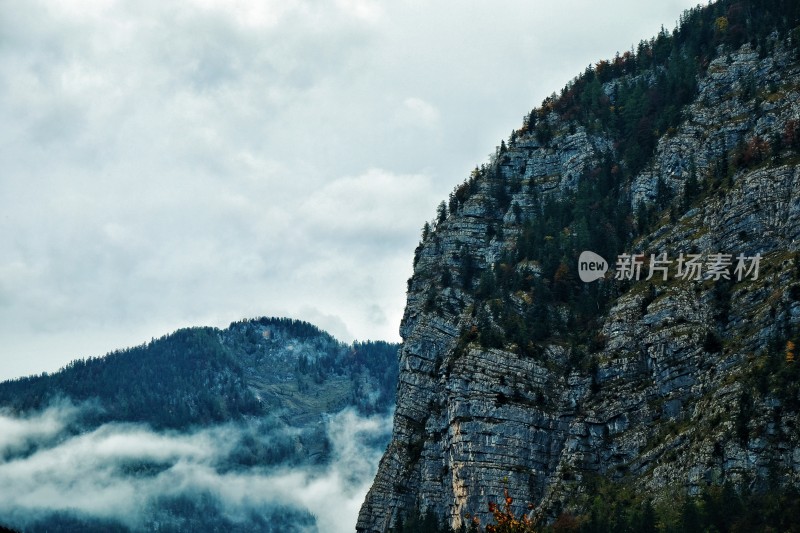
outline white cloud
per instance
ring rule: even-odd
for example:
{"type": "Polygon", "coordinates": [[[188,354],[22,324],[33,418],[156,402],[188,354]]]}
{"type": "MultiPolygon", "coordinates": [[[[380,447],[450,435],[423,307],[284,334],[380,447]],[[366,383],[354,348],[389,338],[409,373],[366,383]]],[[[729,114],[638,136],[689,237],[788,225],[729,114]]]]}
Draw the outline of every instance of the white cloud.
{"type": "Polygon", "coordinates": [[[321,533],[348,533],[353,531],[358,513],[377,470],[377,465],[384,450],[368,444],[377,435],[384,435],[391,431],[391,419],[378,417],[363,418],[350,411],[343,411],[331,419],[328,426],[328,436],[333,446],[333,465],[323,476],[298,478],[295,473],[290,474],[283,480],[293,497],[307,509],[311,509],[318,518],[321,533]]]}
{"type": "Polygon", "coordinates": [[[48,442],[61,434],[69,424],[77,418],[80,410],[69,404],[65,404],[45,410],[37,416],[26,419],[22,419],[0,412],[0,458],[25,450],[35,443],[48,442]]]}
{"type": "Polygon", "coordinates": [[[380,4],[374,0],[336,0],[336,5],[341,9],[352,16],[372,22],[377,22],[383,13],[380,4]]]}
{"type": "Polygon", "coordinates": [[[427,129],[434,129],[439,126],[440,114],[436,107],[422,99],[414,97],[408,97],[403,102],[403,107],[400,113],[399,120],[405,122],[427,129]]]}
{"type": "MultiPolygon", "coordinates": [[[[143,426],[108,424],[88,433],[74,435],[64,434],[65,420],[74,420],[80,410],[73,406],[61,405],[24,420],[1,414],[0,428],[11,430],[2,434],[1,449],[18,451],[35,444],[35,451],[0,460],[0,513],[18,527],[54,512],[62,511],[90,517],[117,520],[136,530],[145,526],[153,504],[163,498],[185,495],[210,494],[223,515],[235,520],[243,520],[252,513],[262,513],[272,507],[287,505],[312,512],[318,519],[318,530],[322,533],[352,531],[359,507],[374,476],[382,449],[374,443],[384,441],[391,428],[391,417],[363,418],[348,410],[328,418],[326,425],[332,448],[330,463],[326,466],[267,470],[262,467],[231,470],[222,468],[244,434],[253,430],[241,425],[229,424],[187,433],[157,433],[143,426]],[[147,475],[129,467],[143,464],[160,464],[160,471],[147,475]]],[[[259,438],[270,438],[262,430],[258,430],[259,438]]]]}
{"type": "Polygon", "coordinates": [[[437,195],[428,176],[420,175],[396,175],[381,169],[370,169],[362,175],[338,179],[311,193],[302,204],[298,214],[300,223],[306,226],[309,232],[336,241],[343,241],[353,245],[366,245],[373,247],[388,245],[395,249],[398,244],[408,244],[408,234],[420,227],[429,214],[437,195]]]}

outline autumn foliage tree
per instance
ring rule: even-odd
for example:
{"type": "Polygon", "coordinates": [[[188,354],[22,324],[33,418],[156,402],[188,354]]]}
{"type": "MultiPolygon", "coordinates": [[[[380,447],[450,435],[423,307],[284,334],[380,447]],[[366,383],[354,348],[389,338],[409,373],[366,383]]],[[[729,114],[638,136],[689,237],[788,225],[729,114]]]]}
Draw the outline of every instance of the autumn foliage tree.
{"type": "Polygon", "coordinates": [[[513,499],[509,494],[508,490],[504,488],[504,503],[501,508],[497,503],[490,502],[488,506],[490,511],[493,515],[496,524],[490,524],[486,526],[486,533],[538,533],[532,520],[525,514],[518,518],[512,510],[513,499]]]}

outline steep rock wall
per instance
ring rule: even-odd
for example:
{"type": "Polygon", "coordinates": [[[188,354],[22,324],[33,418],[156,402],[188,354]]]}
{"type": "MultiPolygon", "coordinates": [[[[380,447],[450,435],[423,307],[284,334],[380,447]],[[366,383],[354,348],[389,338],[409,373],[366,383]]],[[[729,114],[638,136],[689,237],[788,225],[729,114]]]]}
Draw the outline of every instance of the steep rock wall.
{"type": "MultiPolygon", "coordinates": [[[[480,290],[487,271],[498,279],[504,268],[544,276],[537,261],[509,260],[530,223],[536,224],[546,199],[567,198],[609,153],[622,166],[612,138],[549,114],[545,119],[554,136],[544,141],[525,131],[497,153],[489,178],[484,172],[456,191],[458,200],[418,247],[401,331],[400,372],[393,437],[359,516],[358,531],[387,531],[401,516],[430,509],[459,528],[467,512],[488,521],[487,502],[499,500],[505,487],[520,500],[534,503],[538,516],[549,517],[579,500],[591,475],[628,481],[653,494],[671,485],[695,492],[705,483],[729,481],[758,488],[773,482],[797,485],[800,480],[798,390],[776,390],[776,381],[765,378],[762,369],[774,363],[776,348],[800,321],[800,265],[797,254],[800,235],[800,175],[798,153],[784,137],[795,130],[800,111],[800,69],[793,48],[775,38],[773,53],[761,58],[749,44],[719,56],[707,66],[679,126],[661,137],[649,163],[620,188],[638,220],[649,206],[653,222],[632,235],[625,252],[646,254],[724,253],[762,256],[758,278],[736,282],[657,280],[624,283],[608,278],[600,282],[613,294],[582,343],[567,342],[565,335],[552,335],[526,350],[506,341],[485,343],[478,338],[486,330],[509,330],[499,317],[508,306],[523,309],[538,297],[534,290],[504,294],[502,306],[480,290]],[[767,156],[765,142],[776,148],[767,156]]],[[[549,322],[569,322],[569,304],[551,305],[549,322]]],[[[571,256],[562,275],[574,277],[577,265],[571,256]]],[[[616,80],[603,86],[605,93],[613,96],[616,80]]],[[[613,272],[616,257],[606,257],[613,272]]]]}

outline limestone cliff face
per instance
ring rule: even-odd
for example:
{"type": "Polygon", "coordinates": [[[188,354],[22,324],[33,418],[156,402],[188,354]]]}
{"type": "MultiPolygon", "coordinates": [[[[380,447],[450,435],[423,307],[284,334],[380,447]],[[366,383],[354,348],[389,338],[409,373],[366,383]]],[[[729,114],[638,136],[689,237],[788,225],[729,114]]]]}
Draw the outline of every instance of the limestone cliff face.
{"type": "MultiPolygon", "coordinates": [[[[393,437],[360,514],[357,530],[386,532],[400,516],[430,509],[459,528],[466,512],[487,519],[487,502],[499,500],[505,486],[520,501],[531,501],[543,518],[579,502],[589,476],[624,480],[656,496],[665,486],[695,491],[705,484],[728,481],[757,489],[773,483],[800,485],[800,398],[797,387],[777,378],[786,362],[785,345],[800,323],[800,158],[794,135],[800,135],[800,64],[795,44],[776,33],[768,39],[769,54],[746,43],[735,48],[720,46],[696,79],[696,92],[681,110],[677,125],[660,137],[646,163],[627,176],[618,138],[544,107],[535,130],[532,124],[516,133],[495,159],[454,192],[447,215],[439,218],[418,248],[401,330],[400,371],[393,437]],[[570,202],[573,210],[585,209],[590,226],[595,206],[578,204],[582,183],[604,164],[618,177],[611,194],[627,207],[628,239],[619,243],[616,251],[676,258],[682,253],[760,255],[759,275],[729,280],[677,280],[673,263],[666,282],[658,275],[646,281],[647,261],[640,281],[612,280],[617,257],[607,257],[610,273],[592,286],[607,293],[594,318],[575,324],[573,308],[587,289],[577,280],[577,245],[565,248],[563,264],[552,277],[545,264],[520,250],[527,231],[547,223],[546,202],[570,202]],[[514,315],[529,329],[541,326],[525,347],[514,342],[514,315]],[[529,281],[510,293],[497,292],[503,276],[516,274],[529,281]],[[557,297],[560,283],[575,287],[572,297],[557,297]],[[544,290],[551,295],[542,314],[535,314],[544,290]]],[[[621,85],[659,74],[657,65],[650,73],[624,74],[601,84],[610,108],[621,85]]],[[[574,218],[562,229],[560,240],[547,235],[544,244],[582,238],[583,227],[574,218]]]]}

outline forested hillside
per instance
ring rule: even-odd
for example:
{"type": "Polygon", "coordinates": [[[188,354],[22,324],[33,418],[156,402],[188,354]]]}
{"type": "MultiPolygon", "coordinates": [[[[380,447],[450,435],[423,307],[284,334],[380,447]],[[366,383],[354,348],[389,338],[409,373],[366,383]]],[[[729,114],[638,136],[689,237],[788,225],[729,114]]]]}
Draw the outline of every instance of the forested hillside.
{"type": "Polygon", "coordinates": [[[363,492],[388,437],[386,424],[391,415],[397,379],[397,345],[384,342],[342,343],[310,324],[290,319],[263,318],[232,323],[228,329],[202,328],[183,329],[140,346],[73,362],[57,372],[0,383],[0,427],[7,428],[0,442],[0,522],[26,532],[65,531],[85,532],[132,531],[316,531],[330,502],[306,498],[306,494],[327,494],[328,500],[345,502],[363,492]]]}
{"type": "MultiPolygon", "coordinates": [[[[111,421],[146,422],[157,428],[182,428],[265,414],[285,407],[279,397],[271,396],[266,400],[260,396],[271,386],[299,393],[308,391],[310,385],[336,388],[335,398],[330,401],[358,407],[363,413],[386,412],[391,408],[396,384],[396,344],[368,341],[345,345],[309,323],[287,319],[262,318],[234,323],[228,329],[200,328],[184,329],[137,347],[114,351],[104,356],[76,359],[59,372],[23,378],[0,383],[0,404],[21,413],[41,409],[56,399],[67,398],[76,402],[97,401],[97,411],[92,420],[96,423],[111,421]]],[[[322,409],[334,409],[337,405],[329,404],[322,409]]]]}

